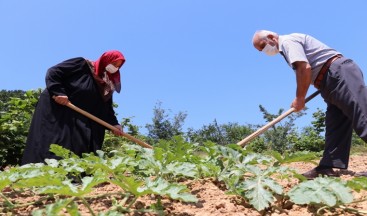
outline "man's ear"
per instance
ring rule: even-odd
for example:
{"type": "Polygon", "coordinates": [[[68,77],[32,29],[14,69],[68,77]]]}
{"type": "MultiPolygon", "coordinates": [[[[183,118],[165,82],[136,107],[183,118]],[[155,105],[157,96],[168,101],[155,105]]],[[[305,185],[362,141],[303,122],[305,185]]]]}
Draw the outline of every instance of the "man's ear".
{"type": "Polygon", "coordinates": [[[267,37],[268,41],[269,39],[269,44],[273,46],[277,44],[275,43],[278,41],[274,40],[277,38],[273,35],[269,34],[267,37]]]}
{"type": "Polygon", "coordinates": [[[271,40],[273,40],[274,36],[275,35],[270,34],[266,36],[268,37],[267,38],[271,40]]]}

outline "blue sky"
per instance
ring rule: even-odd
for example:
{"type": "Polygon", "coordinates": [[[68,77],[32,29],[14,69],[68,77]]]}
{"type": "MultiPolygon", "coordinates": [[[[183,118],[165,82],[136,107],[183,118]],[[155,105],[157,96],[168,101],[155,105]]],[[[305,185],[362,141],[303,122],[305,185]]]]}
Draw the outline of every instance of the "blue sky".
{"type": "MultiPolygon", "coordinates": [[[[150,123],[153,116],[153,109],[157,102],[162,102],[162,108],[172,111],[170,116],[181,111],[188,113],[184,127],[198,129],[216,120],[220,123],[237,122],[241,124],[265,124],[258,107],[260,103],[272,113],[276,113],[280,108],[288,110],[295,95],[295,75],[280,55],[269,57],[253,48],[251,41],[254,32],[262,28],[284,34],[297,32],[310,34],[356,61],[367,74],[366,9],[367,1],[317,0],[298,1],[290,0],[275,1],[213,0],[136,0],[132,1],[120,0],[88,1],[62,0],[8,1],[0,0],[1,44],[0,60],[1,66],[0,89],[11,90],[27,90],[45,87],[44,77],[48,68],[66,59],[81,56],[95,61],[105,50],[118,49],[125,55],[126,62],[122,69],[122,92],[114,95],[114,100],[119,106],[117,110],[118,118],[131,117],[133,123],[140,126],[143,133],[145,124],[150,123]]],[[[297,120],[297,126],[302,127],[310,124],[312,114],[317,108],[326,109],[323,100],[320,96],[308,103],[308,115],[297,120]]],[[[316,88],[310,87],[309,94],[314,92],[316,88]]]]}

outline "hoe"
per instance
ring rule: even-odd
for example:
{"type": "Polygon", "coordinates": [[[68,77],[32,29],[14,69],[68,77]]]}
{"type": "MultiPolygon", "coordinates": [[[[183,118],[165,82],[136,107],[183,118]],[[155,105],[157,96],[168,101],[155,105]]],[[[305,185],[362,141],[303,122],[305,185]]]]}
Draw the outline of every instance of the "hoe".
{"type": "MultiPolygon", "coordinates": [[[[243,146],[255,138],[260,135],[272,126],[280,121],[295,111],[295,110],[293,107],[287,111],[276,118],[270,122],[253,133],[244,139],[237,143],[237,145],[243,146]]],[[[317,91],[313,93],[313,94],[306,98],[305,103],[306,101],[306,103],[312,99],[320,93],[320,91],[317,91]]]]}

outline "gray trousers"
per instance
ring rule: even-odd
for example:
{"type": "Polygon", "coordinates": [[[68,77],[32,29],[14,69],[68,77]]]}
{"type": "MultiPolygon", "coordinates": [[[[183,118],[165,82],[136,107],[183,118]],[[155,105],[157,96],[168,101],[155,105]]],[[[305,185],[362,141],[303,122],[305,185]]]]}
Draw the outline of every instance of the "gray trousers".
{"type": "Polygon", "coordinates": [[[358,65],[353,62],[353,60],[342,57],[333,62],[329,69],[327,76],[324,79],[320,89],[321,95],[327,104],[326,117],[325,149],[319,165],[336,168],[347,169],[348,167],[353,128],[357,135],[367,142],[367,89],[364,81],[362,72],[358,65]]]}

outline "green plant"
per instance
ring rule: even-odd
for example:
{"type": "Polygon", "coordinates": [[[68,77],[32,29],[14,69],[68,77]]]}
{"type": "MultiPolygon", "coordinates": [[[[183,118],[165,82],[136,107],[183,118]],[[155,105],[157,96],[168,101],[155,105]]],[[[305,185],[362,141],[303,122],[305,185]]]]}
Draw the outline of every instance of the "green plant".
{"type": "Polygon", "coordinates": [[[146,124],[145,128],[146,127],[148,131],[148,137],[152,142],[156,142],[161,139],[165,139],[168,140],[175,136],[182,135],[184,134],[182,130],[182,127],[187,116],[188,115],[184,112],[179,112],[178,114],[174,115],[173,119],[169,118],[169,114],[167,114],[167,110],[161,108],[161,102],[157,103],[153,110],[154,115],[152,119],[152,124],[146,124]]]}
{"type": "Polygon", "coordinates": [[[226,145],[235,143],[242,139],[246,136],[250,134],[253,130],[248,126],[244,126],[237,124],[239,123],[234,123],[218,124],[215,118],[213,122],[208,125],[204,125],[201,129],[196,130],[189,128],[186,136],[190,142],[194,142],[203,143],[209,141],[222,145],[226,145]]]}
{"type": "Polygon", "coordinates": [[[33,112],[39,96],[41,92],[41,88],[37,90],[32,90],[25,92],[21,95],[14,95],[14,93],[10,91],[7,93],[2,92],[3,98],[1,102],[0,119],[0,167],[4,167],[8,165],[14,165],[19,164],[20,159],[22,155],[23,150],[25,146],[26,139],[33,112]],[[9,97],[5,97],[8,93],[9,97]]]}

